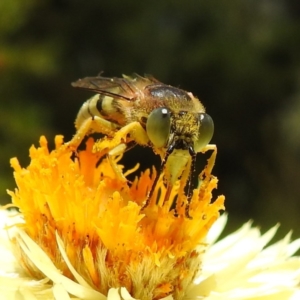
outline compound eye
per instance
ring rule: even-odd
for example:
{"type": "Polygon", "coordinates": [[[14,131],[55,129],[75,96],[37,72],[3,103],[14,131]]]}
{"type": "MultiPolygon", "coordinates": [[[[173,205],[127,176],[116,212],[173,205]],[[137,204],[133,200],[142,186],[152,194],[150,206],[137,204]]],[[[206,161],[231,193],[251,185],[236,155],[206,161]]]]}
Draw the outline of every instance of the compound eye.
{"type": "Polygon", "coordinates": [[[158,108],[153,110],[150,114],[147,120],[146,125],[146,129],[148,137],[155,147],[160,148],[165,146],[167,142],[170,133],[171,121],[170,112],[167,108],[161,107],[163,108],[158,108]]]}
{"type": "Polygon", "coordinates": [[[200,123],[198,140],[194,143],[195,152],[199,152],[202,149],[210,142],[214,132],[214,123],[212,119],[209,115],[205,113],[201,113],[200,115],[199,113],[199,119],[200,123]]]}

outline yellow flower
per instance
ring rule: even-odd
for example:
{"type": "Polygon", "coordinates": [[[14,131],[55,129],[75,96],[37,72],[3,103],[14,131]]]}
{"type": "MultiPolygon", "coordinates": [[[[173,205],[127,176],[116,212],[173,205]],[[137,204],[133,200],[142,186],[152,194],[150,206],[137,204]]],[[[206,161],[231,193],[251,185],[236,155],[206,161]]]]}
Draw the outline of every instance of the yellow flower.
{"type": "Polygon", "coordinates": [[[228,219],[224,213],[219,219],[219,211],[223,209],[224,196],[212,201],[212,190],[217,186],[217,179],[211,175],[214,157],[210,158],[206,167],[200,176],[201,184],[194,192],[190,208],[191,219],[185,217],[186,198],[181,187],[185,184],[179,180],[171,192],[169,201],[164,202],[166,190],[161,178],[148,207],[141,209],[156,175],[155,170],[142,172],[131,184],[125,177],[134,170],[124,171],[124,167],[118,164],[118,159],[110,161],[92,152],[93,140],[88,140],[85,150],[75,154],[65,149],[61,137],[56,137],[56,150],[49,152],[46,139],[42,136],[39,148],[32,147],[30,151],[31,163],[26,169],[21,168],[16,158],[11,160],[18,189],[10,193],[13,203],[7,207],[16,207],[20,210],[0,210],[0,299],[106,299],[110,300],[151,299],[204,299],[208,300],[227,299],[300,299],[300,258],[292,255],[300,248],[300,239],[290,243],[290,234],[280,241],[270,246],[266,246],[276,233],[277,225],[263,235],[248,222],[236,232],[216,242],[228,219]],[[176,205],[178,217],[174,215],[173,201],[176,205]]]}
{"type": "Polygon", "coordinates": [[[41,286],[53,287],[52,296],[61,299],[69,294],[84,299],[115,299],[120,296],[125,299],[131,296],[137,299],[159,299],[169,296],[175,299],[184,299],[193,286],[193,281],[202,268],[202,259],[207,245],[205,241],[208,231],[219,216],[219,211],[224,209],[224,197],[220,196],[212,202],[212,190],[216,188],[217,179],[210,174],[214,161],[213,155],[208,161],[207,166],[200,176],[201,183],[193,194],[190,207],[191,219],[185,217],[186,196],[180,180],[175,184],[166,202],[165,200],[166,188],[161,178],[158,183],[148,206],[142,209],[156,175],[155,169],[143,172],[131,183],[126,179],[127,175],[135,170],[124,171],[124,167],[118,164],[118,159],[111,161],[92,151],[94,141],[89,139],[84,150],[79,152],[77,157],[70,151],[65,150],[61,136],[57,136],[55,141],[56,149],[49,152],[46,139],[42,136],[39,148],[31,147],[30,151],[31,163],[26,169],[21,168],[16,158],[11,160],[17,187],[14,192],[9,192],[12,198],[12,205],[19,208],[22,221],[14,222],[14,233],[10,233],[15,258],[26,274],[35,280],[34,290],[18,288],[18,292],[29,292],[39,296],[45,292],[41,286]],[[174,202],[178,214],[174,215],[174,202]]]}

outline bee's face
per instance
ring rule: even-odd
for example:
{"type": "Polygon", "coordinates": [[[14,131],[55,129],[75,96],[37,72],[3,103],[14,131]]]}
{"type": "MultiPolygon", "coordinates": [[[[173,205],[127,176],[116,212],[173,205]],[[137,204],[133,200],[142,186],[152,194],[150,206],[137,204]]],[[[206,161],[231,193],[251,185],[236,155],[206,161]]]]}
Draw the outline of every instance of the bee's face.
{"type": "Polygon", "coordinates": [[[210,141],[213,135],[214,127],[212,118],[207,113],[192,113],[184,111],[180,111],[179,113],[172,113],[170,109],[166,107],[161,107],[153,110],[148,117],[146,125],[146,131],[148,136],[154,147],[159,148],[168,148],[172,147],[175,149],[189,150],[190,146],[196,152],[200,152],[210,141]]]}
{"type": "Polygon", "coordinates": [[[214,129],[214,124],[212,119],[206,112],[200,101],[191,94],[179,89],[161,84],[158,89],[155,84],[149,88],[151,96],[148,100],[150,103],[162,105],[158,107],[151,107],[146,123],[146,132],[154,148],[177,149],[188,150],[193,149],[194,152],[200,152],[210,141],[213,135],[214,129]]]}

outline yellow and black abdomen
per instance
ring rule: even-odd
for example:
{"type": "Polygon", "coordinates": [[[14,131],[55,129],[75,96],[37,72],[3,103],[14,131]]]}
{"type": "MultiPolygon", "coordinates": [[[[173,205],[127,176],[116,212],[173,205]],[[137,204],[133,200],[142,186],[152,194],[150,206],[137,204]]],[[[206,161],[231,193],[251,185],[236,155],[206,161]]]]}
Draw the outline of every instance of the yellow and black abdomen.
{"type": "Polygon", "coordinates": [[[109,96],[98,94],[96,94],[84,103],[79,111],[76,119],[75,124],[76,129],[80,128],[80,127],[87,119],[92,118],[96,116],[112,122],[122,126],[126,123],[124,119],[124,116],[121,111],[118,102],[115,98],[109,96]]]}

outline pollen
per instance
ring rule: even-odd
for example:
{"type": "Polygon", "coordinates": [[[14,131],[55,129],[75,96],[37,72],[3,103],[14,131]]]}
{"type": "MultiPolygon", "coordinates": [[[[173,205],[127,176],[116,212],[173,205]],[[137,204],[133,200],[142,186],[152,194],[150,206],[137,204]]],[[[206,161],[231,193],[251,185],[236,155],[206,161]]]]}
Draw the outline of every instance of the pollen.
{"type": "MultiPolygon", "coordinates": [[[[75,153],[65,147],[62,136],[57,136],[55,140],[55,150],[49,151],[45,136],[40,138],[40,147],[30,147],[30,165],[23,169],[16,158],[10,159],[17,187],[14,191],[9,191],[14,206],[18,208],[24,222],[17,225],[33,240],[40,246],[63,275],[76,280],[70,266],[92,287],[106,296],[110,288],[118,288],[125,287],[132,297],[143,300],[158,299],[171,295],[176,299],[183,299],[195,276],[201,272],[201,258],[206,248],[205,238],[210,228],[224,208],[224,197],[220,196],[212,201],[212,192],[217,186],[217,179],[211,173],[215,158],[214,154],[209,158],[206,166],[199,176],[199,185],[193,192],[189,208],[191,218],[186,218],[185,211],[187,200],[184,191],[184,178],[180,178],[168,193],[162,173],[148,206],[143,207],[156,176],[156,169],[139,170],[137,165],[133,170],[126,170],[120,163],[120,157],[109,158],[93,152],[94,142],[92,138],[87,140],[85,150],[75,153]],[[62,253],[57,241],[57,234],[62,242],[67,260],[62,253]],[[137,175],[131,183],[126,177],[133,172],[137,175]]],[[[15,238],[14,243],[15,253],[26,273],[38,279],[42,279],[46,276],[35,267],[30,258],[15,238]]]]}

